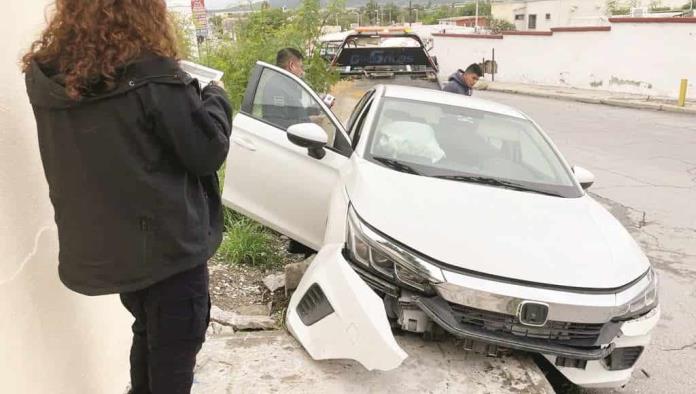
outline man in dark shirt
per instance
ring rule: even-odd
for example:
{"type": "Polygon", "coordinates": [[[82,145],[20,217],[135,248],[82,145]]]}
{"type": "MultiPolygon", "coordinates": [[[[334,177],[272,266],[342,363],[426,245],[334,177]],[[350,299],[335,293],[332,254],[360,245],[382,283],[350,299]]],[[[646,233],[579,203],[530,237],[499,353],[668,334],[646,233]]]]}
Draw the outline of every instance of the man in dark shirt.
{"type": "Polygon", "coordinates": [[[483,72],[481,68],[478,64],[470,64],[464,72],[461,69],[450,76],[449,81],[442,89],[443,91],[461,94],[471,96],[473,92],[473,87],[483,75],[483,72]]]}
{"type": "MultiPolygon", "coordinates": [[[[262,110],[264,119],[280,127],[287,129],[289,126],[300,123],[306,123],[311,121],[309,115],[307,105],[303,105],[302,98],[302,92],[294,81],[287,77],[278,73],[272,73],[270,78],[266,81],[263,90],[263,105],[262,110]]],[[[296,49],[292,48],[284,48],[279,51],[276,58],[276,65],[288,71],[301,78],[304,76],[303,57],[302,53],[296,49]]]]}

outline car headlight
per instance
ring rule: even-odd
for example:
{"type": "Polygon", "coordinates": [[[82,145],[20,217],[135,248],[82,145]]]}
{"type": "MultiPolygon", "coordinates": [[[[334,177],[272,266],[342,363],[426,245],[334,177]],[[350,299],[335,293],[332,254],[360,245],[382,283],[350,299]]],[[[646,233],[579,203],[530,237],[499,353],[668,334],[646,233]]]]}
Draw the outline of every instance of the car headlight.
{"type": "Polygon", "coordinates": [[[626,321],[634,319],[645,314],[656,307],[658,303],[658,280],[657,275],[652,267],[651,267],[647,273],[648,285],[638,296],[633,299],[626,305],[625,310],[622,314],[613,319],[615,321],[626,321]]]}
{"type": "Polygon", "coordinates": [[[348,213],[347,248],[353,260],[364,267],[419,291],[430,294],[434,291],[430,285],[445,282],[442,270],[406,248],[380,234],[361,221],[351,205],[348,213]]]}

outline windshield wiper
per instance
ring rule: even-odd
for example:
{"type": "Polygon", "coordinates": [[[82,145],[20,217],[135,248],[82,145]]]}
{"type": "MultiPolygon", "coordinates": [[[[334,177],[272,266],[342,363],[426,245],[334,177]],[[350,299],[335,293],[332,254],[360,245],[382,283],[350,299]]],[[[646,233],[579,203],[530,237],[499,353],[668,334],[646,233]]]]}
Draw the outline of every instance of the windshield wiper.
{"type": "Polygon", "coordinates": [[[509,181],[493,178],[481,176],[459,175],[436,175],[435,178],[474,183],[506,188],[514,190],[532,192],[540,194],[558,197],[562,197],[562,195],[547,191],[537,189],[521,184],[509,181]]]}
{"type": "Polygon", "coordinates": [[[374,157],[373,155],[373,159],[396,171],[417,175],[422,175],[412,167],[404,163],[397,160],[384,157],[374,157]]]}

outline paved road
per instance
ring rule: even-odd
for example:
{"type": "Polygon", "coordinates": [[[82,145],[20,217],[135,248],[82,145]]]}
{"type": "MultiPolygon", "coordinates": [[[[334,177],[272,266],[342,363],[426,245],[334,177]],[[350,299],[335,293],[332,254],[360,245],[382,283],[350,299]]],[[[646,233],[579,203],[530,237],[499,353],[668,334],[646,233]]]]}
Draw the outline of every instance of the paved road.
{"type": "Polygon", "coordinates": [[[590,191],[618,217],[640,243],[659,272],[661,281],[660,296],[662,308],[662,319],[654,335],[653,344],[639,362],[632,381],[621,392],[658,393],[696,393],[696,289],[696,116],[683,115],[560,101],[509,94],[476,91],[476,96],[507,104],[522,110],[539,123],[553,139],[570,162],[585,167],[594,173],[597,179],[590,191]]]}

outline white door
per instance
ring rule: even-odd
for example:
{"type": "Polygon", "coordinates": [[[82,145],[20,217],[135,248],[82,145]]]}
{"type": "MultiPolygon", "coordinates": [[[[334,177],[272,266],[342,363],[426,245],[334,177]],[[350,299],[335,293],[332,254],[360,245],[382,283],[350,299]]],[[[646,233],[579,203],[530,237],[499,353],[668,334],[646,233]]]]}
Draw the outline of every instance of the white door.
{"type": "Polygon", "coordinates": [[[318,96],[300,79],[286,71],[260,61],[252,73],[240,112],[234,119],[230,148],[226,164],[223,197],[224,204],[316,250],[321,248],[326,225],[329,199],[333,185],[339,180],[339,169],[347,163],[352,151],[347,135],[339,121],[318,96]],[[320,160],[310,157],[306,148],[295,145],[288,140],[286,130],[292,124],[312,122],[321,126],[327,133],[329,142],[326,149],[326,155],[320,160]]]}

